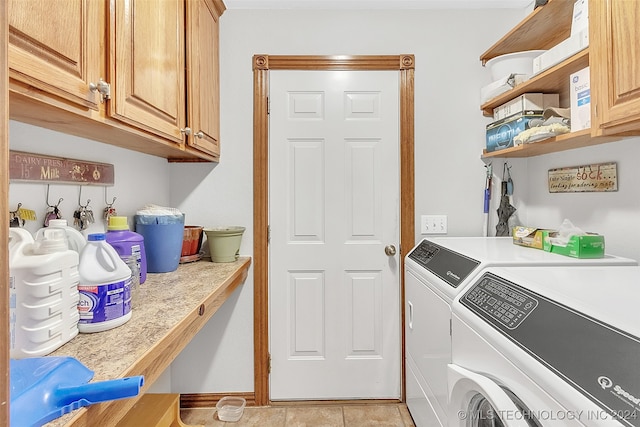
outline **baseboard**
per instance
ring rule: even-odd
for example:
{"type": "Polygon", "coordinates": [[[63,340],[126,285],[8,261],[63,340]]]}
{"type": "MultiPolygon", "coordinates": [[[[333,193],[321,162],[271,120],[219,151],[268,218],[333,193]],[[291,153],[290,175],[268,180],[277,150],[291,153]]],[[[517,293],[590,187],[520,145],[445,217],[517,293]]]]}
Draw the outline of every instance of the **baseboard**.
{"type": "Polygon", "coordinates": [[[289,407],[294,406],[334,406],[338,405],[340,406],[357,405],[372,404],[376,405],[393,404],[399,404],[404,403],[397,399],[356,399],[352,400],[317,400],[273,401],[269,402],[271,406],[285,406],[289,407]]]}
{"type": "MultiPolygon", "coordinates": [[[[180,394],[180,409],[207,408],[214,408],[219,400],[226,396],[235,396],[245,398],[247,406],[256,406],[254,392],[231,392],[227,393],[212,393],[180,394]]],[[[280,401],[273,401],[269,402],[269,406],[308,406],[339,405],[343,406],[348,405],[377,404],[398,404],[403,402],[398,399],[366,399],[360,400],[357,399],[353,400],[324,400],[280,401]]]]}
{"type": "Polygon", "coordinates": [[[255,406],[255,392],[232,392],[228,393],[209,393],[187,394],[180,394],[180,409],[201,408],[214,408],[219,400],[226,396],[233,396],[245,398],[247,406],[255,406]]]}

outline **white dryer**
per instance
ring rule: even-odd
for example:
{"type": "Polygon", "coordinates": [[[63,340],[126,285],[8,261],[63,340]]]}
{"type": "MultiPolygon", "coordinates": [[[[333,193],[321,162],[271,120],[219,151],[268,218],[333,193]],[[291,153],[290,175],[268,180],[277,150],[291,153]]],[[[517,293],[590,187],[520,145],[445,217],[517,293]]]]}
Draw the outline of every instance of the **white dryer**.
{"type": "Polygon", "coordinates": [[[558,268],[488,268],[454,302],[452,308],[452,362],[449,366],[449,426],[544,426],[573,427],[640,426],[640,267],[604,267],[591,266],[558,268]]]}
{"type": "Polygon", "coordinates": [[[405,332],[406,402],[417,427],[447,426],[447,406],[448,398],[447,375],[447,364],[451,362],[451,302],[473,279],[482,270],[491,266],[517,266],[622,265],[638,265],[635,260],[607,255],[603,258],[590,260],[567,257],[535,249],[514,245],[510,237],[444,237],[424,239],[409,252],[405,260],[405,332]]]}

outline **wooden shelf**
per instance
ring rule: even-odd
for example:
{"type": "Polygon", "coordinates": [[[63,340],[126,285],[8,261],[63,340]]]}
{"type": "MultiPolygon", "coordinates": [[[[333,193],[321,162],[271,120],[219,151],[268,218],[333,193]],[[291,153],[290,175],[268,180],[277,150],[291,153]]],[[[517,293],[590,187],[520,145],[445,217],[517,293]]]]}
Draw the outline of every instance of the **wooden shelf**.
{"type": "Polygon", "coordinates": [[[536,9],[515,27],[479,57],[483,65],[490,59],[505,54],[528,50],[549,49],[570,36],[573,10],[573,3],[566,0],[549,0],[547,4],[536,9]]]}
{"type": "Polygon", "coordinates": [[[482,158],[521,158],[530,157],[557,152],[595,145],[616,141],[622,139],[622,136],[608,137],[592,137],[590,128],[579,131],[570,133],[532,143],[490,152],[483,150],[482,158]]]}
{"type": "Polygon", "coordinates": [[[589,66],[589,49],[588,48],[579,52],[573,56],[545,71],[518,85],[511,90],[493,98],[481,106],[481,110],[486,117],[493,117],[493,109],[525,93],[533,92],[550,93],[558,93],[560,96],[560,105],[568,105],[569,91],[569,75],[582,69],[589,66]]]}
{"type": "Polygon", "coordinates": [[[240,257],[237,261],[229,263],[215,263],[205,260],[180,265],[176,271],[165,273],[148,273],[147,279],[139,288],[139,305],[132,307],[132,317],[128,322],[116,328],[93,334],[80,334],[51,354],[51,356],[72,356],[94,372],[93,382],[144,375],[144,384],[139,395],[131,398],[107,401],[81,408],[47,423],[45,427],[85,427],[90,426],[113,427],[122,419],[135,404],[142,399],[149,388],[165,371],[173,361],[247,277],[251,259],[247,257],[240,257]]]}

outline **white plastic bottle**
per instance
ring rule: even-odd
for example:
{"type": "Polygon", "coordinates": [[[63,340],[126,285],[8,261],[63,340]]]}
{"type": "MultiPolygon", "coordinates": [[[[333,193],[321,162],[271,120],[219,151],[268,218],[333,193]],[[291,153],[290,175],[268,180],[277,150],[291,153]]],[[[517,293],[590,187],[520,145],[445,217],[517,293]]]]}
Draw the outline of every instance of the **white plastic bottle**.
{"type": "Polygon", "coordinates": [[[79,257],[77,252],[68,249],[64,231],[53,229],[44,231],[35,242],[27,230],[19,228],[9,228],[9,262],[10,278],[9,282],[10,294],[9,300],[10,310],[10,358],[19,358],[44,356],[54,351],[77,335],[79,317],[77,306],[79,299],[78,286],[79,278],[78,271],[79,257]]]}
{"type": "Polygon", "coordinates": [[[104,233],[89,234],[88,241],[80,255],[79,269],[80,283],[78,287],[80,292],[80,299],[78,305],[80,316],[78,327],[81,333],[89,333],[98,332],[114,328],[127,322],[131,317],[131,270],[111,245],[106,242],[104,233]]]}
{"type": "Polygon", "coordinates": [[[39,229],[36,233],[36,241],[45,230],[52,229],[61,229],[65,231],[66,236],[68,243],[69,248],[80,254],[86,243],[86,238],[77,230],[73,227],[69,226],[66,219],[53,219],[49,221],[49,226],[39,229]]]}

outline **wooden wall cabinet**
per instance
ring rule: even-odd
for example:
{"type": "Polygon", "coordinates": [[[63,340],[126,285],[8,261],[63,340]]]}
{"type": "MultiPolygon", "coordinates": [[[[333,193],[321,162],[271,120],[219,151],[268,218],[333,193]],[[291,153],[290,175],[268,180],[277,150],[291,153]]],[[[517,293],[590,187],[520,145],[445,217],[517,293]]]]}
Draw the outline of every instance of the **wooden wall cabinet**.
{"type": "Polygon", "coordinates": [[[60,98],[79,107],[99,110],[99,97],[89,89],[91,83],[97,83],[101,73],[101,56],[103,38],[99,2],[88,0],[57,2],[54,8],[49,0],[12,0],[8,2],[9,8],[8,20],[9,28],[9,66],[10,78],[15,81],[60,98]]]}
{"type": "Polygon", "coordinates": [[[157,2],[142,0],[112,0],[108,2],[89,0],[66,1],[52,8],[47,0],[9,0],[10,45],[9,49],[11,118],[55,130],[76,135],[176,161],[219,161],[219,99],[218,20],[225,9],[222,0],[176,0],[157,2]],[[105,89],[101,94],[98,89],[101,83],[105,89]]]}
{"type": "Polygon", "coordinates": [[[592,131],[598,135],[610,135],[620,133],[638,133],[640,129],[640,74],[637,70],[640,66],[640,53],[638,49],[640,42],[640,1],[608,0],[590,0],[590,35],[592,43],[590,55],[591,59],[592,117],[592,131]]]}
{"type": "Polygon", "coordinates": [[[112,0],[110,14],[109,38],[111,48],[109,54],[109,77],[107,81],[112,87],[111,101],[107,102],[108,113],[111,117],[157,135],[182,146],[185,138],[180,130],[186,128],[185,57],[185,49],[184,45],[185,29],[184,12],[185,4],[182,0],[153,2],[146,0],[112,0]]]}
{"type": "MultiPolygon", "coordinates": [[[[640,54],[635,50],[640,42],[640,2],[620,0],[589,0],[590,46],[510,90],[486,102],[480,107],[486,116],[491,116],[494,108],[524,93],[531,92],[556,93],[560,94],[560,106],[569,107],[569,75],[590,66],[592,129],[573,132],[530,144],[526,144],[492,152],[483,151],[483,158],[500,157],[528,157],[600,144],[617,140],[623,137],[640,133],[640,76],[636,71],[640,64],[640,54]]],[[[573,7],[573,1],[563,0],[549,0],[547,4],[535,10],[481,56],[483,64],[490,59],[503,54],[526,50],[549,49],[570,36],[573,7]]]]}
{"type": "Polygon", "coordinates": [[[225,9],[222,3],[211,0],[191,0],[187,3],[187,31],[186,36],[187,82],[187,112],[188,126],[191,131],[187,141],[189,146],[218,158],[220,154],[220,99],[219,58],[219,18],[225,9]]]}

